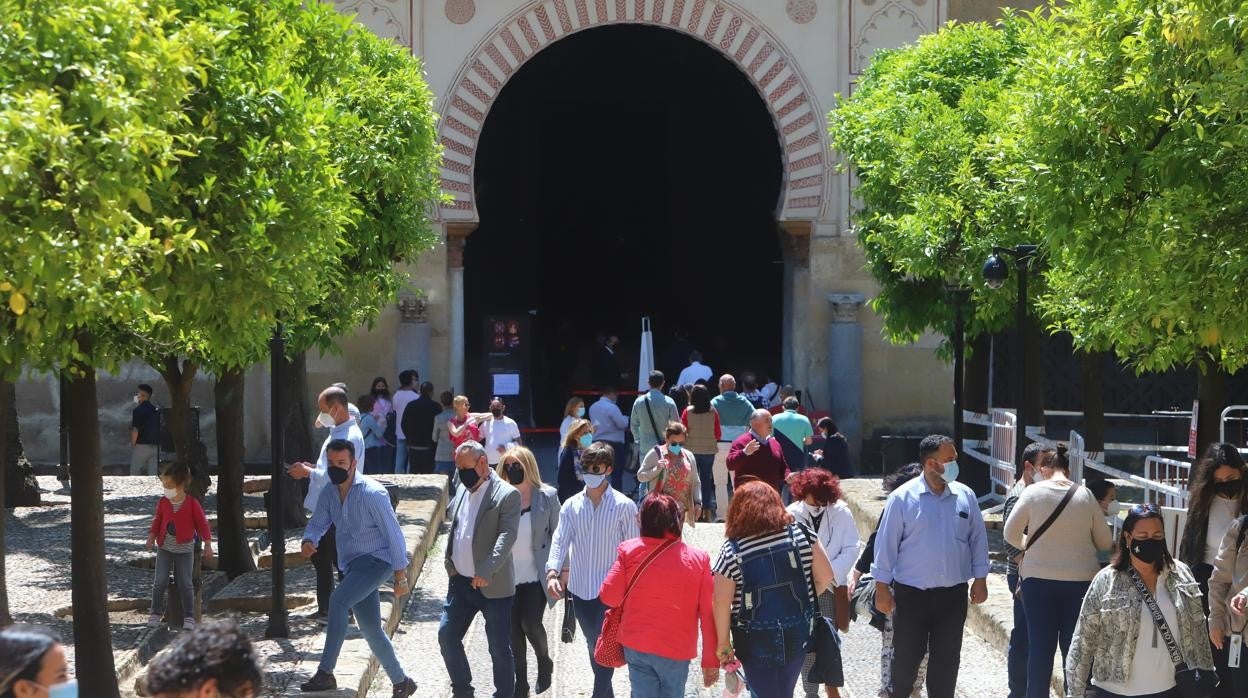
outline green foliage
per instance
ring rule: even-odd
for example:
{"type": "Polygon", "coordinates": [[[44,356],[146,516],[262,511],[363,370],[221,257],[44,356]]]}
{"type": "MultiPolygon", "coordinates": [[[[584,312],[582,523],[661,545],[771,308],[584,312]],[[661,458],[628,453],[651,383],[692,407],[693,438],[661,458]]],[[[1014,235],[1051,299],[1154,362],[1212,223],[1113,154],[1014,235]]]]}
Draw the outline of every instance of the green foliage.
{"type": "Polygon", "coordinates": [[[1049,41],[1037,47],[1016,80],[1016,112],[1004,121],[999,176],[1017,180],[1015,202],[1051,251],[1050,292],[1039,300],[1055,328],[1070,331],[1079,346],[1112,350],[1142,371],[1211,361],[1232,372],[1248,363],[1248,316],[1242,294],[1248,271],[1248,62],[1245,52],[1247,3],[1240,0],[1074,0],[1053,8],[1056,31],[1049,41]]]}
{"type": "Polygon", "coordinates": [[[985,24],[949,25],[904,49],[876,52],[853,96],[841,99],[829,118],[833,145],[843,154],[857,177],[855,193],[861,204],[852,218],[870,270],[882,288],[871,304],[883,316],[885,333],[895,342],[912,342],[931,328],[948,336],[952,329],[952,309],[946,283],[971,288],[973,313],[968,313],[968,335],[999,330],[1010,321],[1013,295],[984,289],[979,272],[993,245],[1011,245],[1026,241],[1027,235],[993,170],[993,124],[1038,24],[1007,15],[999,30],[985,24]]]}

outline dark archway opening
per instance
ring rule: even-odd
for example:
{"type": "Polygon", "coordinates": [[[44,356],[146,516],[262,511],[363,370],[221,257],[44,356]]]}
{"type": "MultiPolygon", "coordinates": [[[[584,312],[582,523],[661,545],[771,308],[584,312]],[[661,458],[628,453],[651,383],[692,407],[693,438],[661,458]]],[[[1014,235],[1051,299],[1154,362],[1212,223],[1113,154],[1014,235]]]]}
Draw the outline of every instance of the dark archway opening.
{"type": "Polygon", "coordinates": [[[598,334],[617,334],[622,341],[620,356],[635,388],[641,316],[652,317],[656,363],[674,381],[692,346],[700,349],[715,372],[777,372],[780,365],[783,268],[775,216],[782,180],[781,145],[772,116],[747,76],[716,49],[678,32],[635,24],[590,29],[560,40],[529,60],[507,83],[489,113],[479,143],[475,177],[481,225],[470,237],[464,254],[468,385],[481,403],[492,390],[487,374],[485,317],[499,314],[528,316],[532,324],[532,424],[557,425],[570,389],[591,384],[591,358],[598,334]],[[687,342],[675,341],[676,332],[687,334],[687,342]]]}

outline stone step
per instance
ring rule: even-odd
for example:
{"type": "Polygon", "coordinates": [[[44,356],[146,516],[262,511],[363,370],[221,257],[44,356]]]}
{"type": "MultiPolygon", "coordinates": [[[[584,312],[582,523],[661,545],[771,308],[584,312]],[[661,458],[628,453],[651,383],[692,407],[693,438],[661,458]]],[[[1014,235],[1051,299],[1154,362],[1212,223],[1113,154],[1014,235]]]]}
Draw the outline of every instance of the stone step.
{"type": "MultiPolygon", "coordinates": [[[[230,612],[264,613],[272,609],[272,571],[257,571],[247,573],[237,577],[211,599],[210,609],[213,613],[230,612]]],[[[301,568],[287,570],[286,583],[285,605],[288,610],[295,609],[315,602],[315,593],[301,590],[315,589],[315,570],[308,565],[301,568]]]]}

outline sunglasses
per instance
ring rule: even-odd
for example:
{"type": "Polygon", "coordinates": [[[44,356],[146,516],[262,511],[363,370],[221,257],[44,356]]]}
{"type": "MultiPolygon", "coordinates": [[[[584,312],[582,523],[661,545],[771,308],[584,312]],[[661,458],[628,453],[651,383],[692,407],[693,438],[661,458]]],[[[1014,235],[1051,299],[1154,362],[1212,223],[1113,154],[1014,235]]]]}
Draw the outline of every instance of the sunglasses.
{"type": "Polygon", "coordinates": [[[1133,506],[1129,509],[1129,513],[1139,516],[1150,514],[1160,515],[1160,509],[1156,504],[1146,503],[1141,503],[1133,506]]]}
{"type": "Polygon", "coordinates": [[[597,475],[605,474],[613,465],[609,463],[582,463],[582,471],[585,473],[597,475]]]}

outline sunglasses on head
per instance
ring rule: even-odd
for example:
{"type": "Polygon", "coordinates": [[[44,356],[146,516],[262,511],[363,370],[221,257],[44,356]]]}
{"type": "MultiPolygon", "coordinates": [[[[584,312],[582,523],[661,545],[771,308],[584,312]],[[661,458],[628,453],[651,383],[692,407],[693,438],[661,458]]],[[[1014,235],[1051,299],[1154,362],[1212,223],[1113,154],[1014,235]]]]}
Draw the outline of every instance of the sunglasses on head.
{"type": "Polygon", "coordinates": [[[1150,514],[1160,515],[1160,510],[1157,505],[1149,503],[1141,503],[1133,506],[1129,509],[1129,513],[1139,516],[1150,514]]]}

